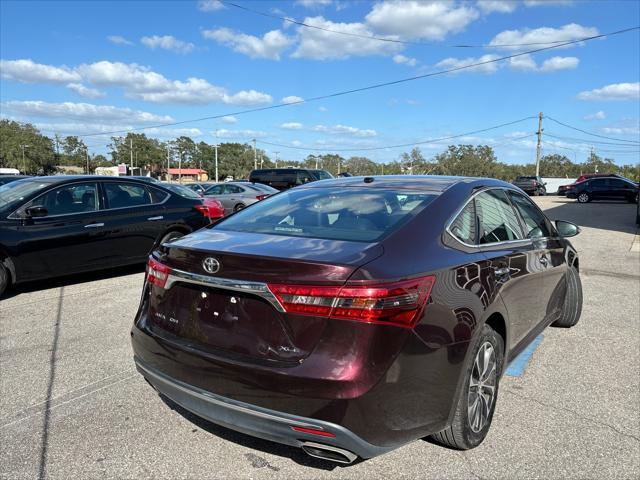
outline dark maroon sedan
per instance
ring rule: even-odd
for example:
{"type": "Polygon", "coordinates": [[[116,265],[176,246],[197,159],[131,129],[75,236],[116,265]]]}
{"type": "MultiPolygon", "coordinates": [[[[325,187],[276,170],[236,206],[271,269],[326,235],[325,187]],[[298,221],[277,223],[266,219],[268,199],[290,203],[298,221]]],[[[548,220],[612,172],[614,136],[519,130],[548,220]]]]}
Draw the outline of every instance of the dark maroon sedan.
{"type": "Polygon", "coordinates": [[[576,225],[558,220],[553,225],[527,196],[509,184],[497,180],[447,177],[384,176],[343,178],[309,183],[255,204],[213,226],[158,248],[149,260],[142,302],[131,334],[137,368],[158,392],[203,418],[232,429],[304,449],[310,455],[343,463],[379,455],[410,441],[430,435],[447,446],[464,450],[479,445],[487,435],[496,403],[499,381],[507,365],[548,325],[574,326],[581,315],[582,294],[577,253],[566,238],[580,232],[576,225]]]}

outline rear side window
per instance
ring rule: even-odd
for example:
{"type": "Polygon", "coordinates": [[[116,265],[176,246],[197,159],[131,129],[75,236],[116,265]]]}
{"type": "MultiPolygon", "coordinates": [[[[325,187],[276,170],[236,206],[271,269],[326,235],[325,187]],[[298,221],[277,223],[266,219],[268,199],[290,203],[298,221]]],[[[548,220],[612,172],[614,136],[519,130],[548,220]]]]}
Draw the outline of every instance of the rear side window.
{"type": "Polygon", "coordinates": [[[216,230],[224,230],[337,240],[370,242],[378,240],[394,231],[424,209],[438,194],[427,192],[396,191],[362,188],[329,188],[317,189],[290,190],[265,200],[235,214],[216,226],[216,230]]]}
{"type": "Polygon", "coordinates": [[[517,240],[522,238],[520,227],[515,213],[505,192],[501,190],[491,190],[478,194],[475,199],[476,214],[478,218],[479,230],[479,244],[488,244],[506,241],[517,240]]]}
{"type": "Polygon", "coordinates": [[[106,182],[104,186],[109,208],[122,208],[148,205],[153,203],[152,197],[148,189],[141,185],[125,183],[116,183],[106,182]]]}
{"type": "Polygon", "coordinates": [[[524,221],[527,238],[541,238],[550,236],[550,228],[546,219],[546,218],[530,200],[519,194],[514,192],[510,192],[513,203],[524,221]]]}
{"type": "Polygon", "coordinates": [[[475,205],[473,201],[470,201],[465,207],[451,225],[449,231],[462,242],[469,245],[476,245],[476,226],[475,205]]]}
{"type": "Polygon", "coordinates": [[[236,194],[243,193],[244,191],[241,187],[234,185],[225,185],[224,192],[226,194],[236,194]]]}

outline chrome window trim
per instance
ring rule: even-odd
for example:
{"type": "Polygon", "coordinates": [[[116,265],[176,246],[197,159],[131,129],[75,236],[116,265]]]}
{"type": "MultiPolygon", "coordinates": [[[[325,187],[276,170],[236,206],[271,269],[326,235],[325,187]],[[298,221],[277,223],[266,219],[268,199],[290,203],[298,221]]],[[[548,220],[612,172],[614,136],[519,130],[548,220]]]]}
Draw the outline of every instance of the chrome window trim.
{"type": "MultiPolygon", "coordinates": [[[[472,194],[452,216],[445,227],[445,232],[457,242],[466,247],[476,249],[493,248],[497,246],[519,244],[524,244],[531,243],[535,240],[542,240],[551,238],[549,237],[541,237],[534,239],[528,238],[491,243],[479,245],[474,245],[461,241],[451,230],[451,225],[453,224],[460,214],[475,197],[482,193],[492,190],[503,190],[505,193],[510,190],[519,193],[516,189],[512,189],[507,187],[483,187],[472,194]]],[[[518,224],[520,224],[520,219],[514,210],[518,224]]]]}
{"type": "Polygon", "coordinates": [[[232,291],[248,293],[258,296],[269,302],[277,311],[283,313],[286,311],[279,301],[269,289],[266,283],[231,279],[193,273],[184,271],[177,269],[172,269],[165,284],[165,289],[169,290],[174,284],[182,282],[187,283],[232,291]]]}

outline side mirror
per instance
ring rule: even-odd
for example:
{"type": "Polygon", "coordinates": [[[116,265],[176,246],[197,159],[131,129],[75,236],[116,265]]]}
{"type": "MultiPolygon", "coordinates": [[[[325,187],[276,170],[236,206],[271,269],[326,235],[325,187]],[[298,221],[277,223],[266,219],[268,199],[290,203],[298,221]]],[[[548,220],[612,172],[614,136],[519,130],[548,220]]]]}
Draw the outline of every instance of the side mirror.
{"type": "Polygon", "coordinates": [[[571,237],[575,236],[581,232],[580,228],[576,225],[570,222],[561,220],[556,220],[555,222],[556,228],[561,237],[571,237]]]}
{"type": "Polygon", "coordinates": [[[41,206],[31,206],[31,207],[26,208],[25,213],[28,218],[32,218],[45,217],[48,215],[48,211],[45,207],[41,206]]]}

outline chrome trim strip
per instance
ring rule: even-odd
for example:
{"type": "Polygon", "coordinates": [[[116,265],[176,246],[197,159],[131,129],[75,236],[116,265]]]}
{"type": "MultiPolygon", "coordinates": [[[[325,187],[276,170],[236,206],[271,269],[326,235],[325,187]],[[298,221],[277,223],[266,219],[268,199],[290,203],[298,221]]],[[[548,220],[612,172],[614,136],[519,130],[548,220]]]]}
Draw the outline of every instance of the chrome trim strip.
{"type": "Polygon", "coordinates": [[[284,313],[285,309],[274,295],[269,289],[266,283],[231,279],[198,274],[188,272],[173,268],[168,276],[164,289],[169,289],[176,283],[181,282],[188,283],[227,290],[247,293],[256,295],[266,300],[279,312],[284,313]]]}
{"type": "Polygon", "coordinates": [[[136,366],[147,375],[155,380],[166,384],[187,394],[198,398],[209,403],[256,417],[285,424],[291,426],[298,426],[322,431],[324,428],[320,426],[278,416],[248,407],[241,405],[230,400],[205,391],[193,386],[189,386],[166,376],[152,371],[148,368],[144,366],[135,358],[136,366]]]}

